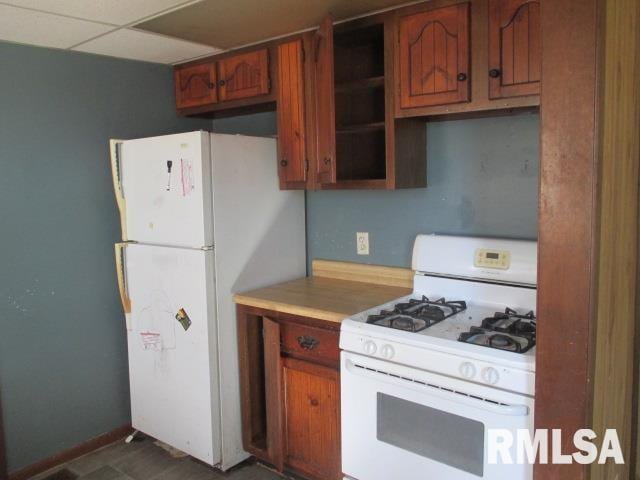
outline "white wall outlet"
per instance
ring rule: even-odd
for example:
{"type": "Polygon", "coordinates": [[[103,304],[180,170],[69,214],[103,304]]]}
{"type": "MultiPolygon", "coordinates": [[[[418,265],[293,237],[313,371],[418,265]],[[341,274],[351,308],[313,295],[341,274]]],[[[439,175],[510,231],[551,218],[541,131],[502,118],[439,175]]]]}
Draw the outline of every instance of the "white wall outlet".
{"type": "Polygon", "coordinates": [[[369,255],[369,232],[356,232],[357,250],[357,255],[369,255]]]}

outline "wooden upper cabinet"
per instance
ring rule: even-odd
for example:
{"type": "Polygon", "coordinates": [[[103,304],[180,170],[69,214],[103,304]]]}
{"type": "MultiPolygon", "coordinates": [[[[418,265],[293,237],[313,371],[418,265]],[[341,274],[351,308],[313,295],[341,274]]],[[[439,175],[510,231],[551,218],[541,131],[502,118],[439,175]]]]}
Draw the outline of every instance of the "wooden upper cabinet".
{"type": "Polygon", "coordinates": [[[469,66],[470,49],[469,34],[469,3],[461,3],[400,17],[399,30],[399,50],[400,108],[409,108],[439,105],[468,101],[470,89],[469,66]]]}
{"type": "Polygon", "coordinates": [[[215,62],[201,64],[185,67],[180,67],[176,69],[174,74],[176,102],[177,108],[183,108],[206,105],[214,103],[218,100],[217,96],[215,62]]]}
{"type": "Polygon", "coordinates": [[[321,184],[336,183],[336,143],[335,120],[335,92],[333,38],[333,17],[329,14],[322,22],[319,28],[315,33],[314,41],[315,81],[315,110],[317,150],[315,168],[316,181],[321,184]]]}
{"type": "Polygon", "coordinates": [[[278,66],[277,70],[278,80],[277,112],[278,134],[278,169],[281,189],[305,188],[307,162],[306,157],[305,112],[303,56],[303,41],[299,39],[278,45],[278,66]]]}
{"type": "Polygon", "coordinates": [[[540,94],[541,47],[540,2],[536,0],[489,0],[489,92],[490,98],[501,98],[540,94]]]}
{"type": "Polygon", "coordinates": [[[269,93],[270,87],[268,57],[268,49],[263,49],[235,55],[218,60],[218,77],[219,97],[220,101],[226,101],[253,97],[269,93]]]}

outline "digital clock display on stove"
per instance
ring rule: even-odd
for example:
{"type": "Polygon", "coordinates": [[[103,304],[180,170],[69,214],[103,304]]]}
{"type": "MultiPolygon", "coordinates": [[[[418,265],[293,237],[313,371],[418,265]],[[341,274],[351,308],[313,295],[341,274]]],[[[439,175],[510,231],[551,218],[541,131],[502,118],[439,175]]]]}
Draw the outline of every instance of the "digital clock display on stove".
{"type": "Polygon", "coordinates": [[[511,256],[510,252],[506,250],[487,249],[482,248],[475,250],[474,267],[502,270],[508,270],[510,266],[511,256]]]}

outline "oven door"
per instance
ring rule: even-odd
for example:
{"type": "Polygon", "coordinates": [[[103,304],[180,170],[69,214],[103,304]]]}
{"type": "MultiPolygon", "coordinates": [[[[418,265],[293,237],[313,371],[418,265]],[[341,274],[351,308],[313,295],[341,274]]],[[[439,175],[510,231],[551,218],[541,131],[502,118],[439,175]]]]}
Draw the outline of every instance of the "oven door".
{"type": "Polygon", "coordinates": [[[533,399],[523,395],[515,394],[347,352],[341,352],[341,379],[342,457],[344,474],[358,480],[387,480],[391,478],[416,479],[468,480],[482,478],[494,480],[528,480],[532,478],[532,465],[516,463],[515,447],[510,450],[514,464],[487,464],[488,429],[508,429],[516,438],[516,429],[533,429],[533,399]]]}

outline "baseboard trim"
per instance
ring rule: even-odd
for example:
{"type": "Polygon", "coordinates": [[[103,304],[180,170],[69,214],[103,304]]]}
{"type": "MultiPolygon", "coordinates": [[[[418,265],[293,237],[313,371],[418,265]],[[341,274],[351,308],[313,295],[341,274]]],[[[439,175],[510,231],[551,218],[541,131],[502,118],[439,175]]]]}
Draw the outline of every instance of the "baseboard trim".
{"type": "Polygon", "coordinates": [[[78,445],[32,464],[9,474],[9,480],[27,480],[34,476],[57,466],[68,462],[127,436],[133,431],[131,425],[127,424],[88,440],[78,445]]]}

